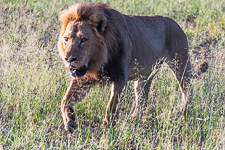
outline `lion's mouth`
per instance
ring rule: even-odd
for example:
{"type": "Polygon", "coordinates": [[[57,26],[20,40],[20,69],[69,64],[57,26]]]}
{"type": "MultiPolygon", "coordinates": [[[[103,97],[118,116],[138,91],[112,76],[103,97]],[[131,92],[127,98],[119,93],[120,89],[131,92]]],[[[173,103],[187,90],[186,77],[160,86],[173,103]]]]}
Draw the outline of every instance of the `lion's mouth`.
{"type": "Polygon", "coordinates": [[[76,77],[83,77],[86,73],[87,69],[86,65],[85,65],[80,68],[75,68],[74,66],[70,65],[70,68],[71,76],[76,77]]]}

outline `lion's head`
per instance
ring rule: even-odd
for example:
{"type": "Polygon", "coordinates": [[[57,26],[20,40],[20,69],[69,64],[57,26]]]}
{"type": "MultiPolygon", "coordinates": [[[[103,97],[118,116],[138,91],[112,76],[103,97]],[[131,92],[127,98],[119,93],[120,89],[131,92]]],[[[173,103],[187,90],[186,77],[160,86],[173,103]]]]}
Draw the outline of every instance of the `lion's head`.
{"type": "Polygon", "coordinates": [[[104,65],[108,60],[108,51],[105,43],[103,34],[107,25],[107,20],[104,14],[103,9],[108,8],[108,6],[104,4],[89,5],[82,3],[71,7],[63,12],[59,17],[62,23],[62,27],[60,33],[58,44],[60,55],[64,61],[64,62],[70,69],[71,75],[75,77],[82,77],[86,74],[97,74],[103,64],[104,65]]]}

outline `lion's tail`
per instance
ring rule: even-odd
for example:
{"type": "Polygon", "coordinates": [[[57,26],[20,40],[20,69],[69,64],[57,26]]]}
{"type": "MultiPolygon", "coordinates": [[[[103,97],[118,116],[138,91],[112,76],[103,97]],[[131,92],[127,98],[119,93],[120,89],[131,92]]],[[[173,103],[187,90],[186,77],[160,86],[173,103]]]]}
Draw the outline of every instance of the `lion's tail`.
{"type": "Polygon", "coordinates": [[[208,67],[208,63],[206,62],[202,62],[204,63],[201,63],[199,68],[197,74],[193,75],[193,78],[197,78],[203,73],[207,71],[208,67]]]}

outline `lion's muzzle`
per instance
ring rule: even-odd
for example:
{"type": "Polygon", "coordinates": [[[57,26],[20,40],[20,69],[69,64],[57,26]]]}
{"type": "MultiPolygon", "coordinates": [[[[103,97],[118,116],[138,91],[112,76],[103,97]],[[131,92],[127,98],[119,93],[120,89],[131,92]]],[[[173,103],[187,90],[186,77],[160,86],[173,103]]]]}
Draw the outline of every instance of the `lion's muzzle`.
{"type": "Polygon", "coordinates": [[[75,66],[70,65],[70,68],[71,76],[76,77],[83,77],[85,75],[87,70],[87,66],[85,65],[84,65],[80,68],[79,69],[74,67],[75,66]]]}

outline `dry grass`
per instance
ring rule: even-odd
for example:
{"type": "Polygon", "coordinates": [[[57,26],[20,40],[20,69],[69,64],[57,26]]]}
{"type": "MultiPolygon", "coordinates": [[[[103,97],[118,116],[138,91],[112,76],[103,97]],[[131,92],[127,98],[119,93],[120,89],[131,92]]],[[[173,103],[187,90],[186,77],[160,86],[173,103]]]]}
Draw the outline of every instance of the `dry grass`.
{"type": "Polygon", "coordinates": [[[125,1],[118,0],[107,2],[114,8],[126,14],[159,14],[173,18],[181,25],[188,37],[194,71],[197,72],[197,67],[200,62],[208,60],[210,69],[197,80],[193,80],[193,100],[186,117],[179,113],[179,109],[181,101],[181,94],[177,83],[169,69],[165,65],[156,77],[151,87],[150,96],[143,117],[135,120],[130,119],[131,111],[134,106],[132,83],[128,83],[128,88],[120,102],[120,117],[116,126],[106,128],[102,126],[106,104],[110,94],[107,86],[101,90],[98,86],[92,90],[88,97],[75,106],[77,122],[77,128],[72,135],[68,135],[64,132],[60,109],[60,102],[69,83],[69,73],[58,56],[57,43],[59,28],[58,13],[63,9],[71,5],[74,1],[63,1],[57,2],[53,0],[47,1],[21,1],[17,0],[11,1],[0,0],[0,148],[9,149],[225,149],[224,131],[225,123],[224,119],[225,115],[225,72],[225,37],[224,33],[225,19],[225,2],[217,0],[171,1],[157,1],[153,0],[135,1],[131,0],[125,1]]]}

